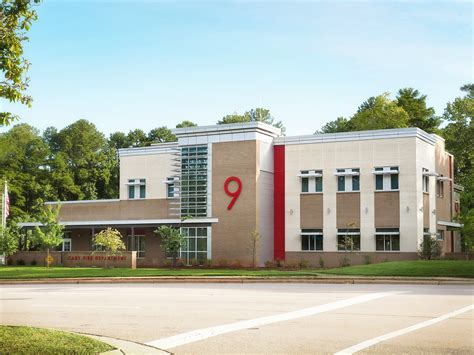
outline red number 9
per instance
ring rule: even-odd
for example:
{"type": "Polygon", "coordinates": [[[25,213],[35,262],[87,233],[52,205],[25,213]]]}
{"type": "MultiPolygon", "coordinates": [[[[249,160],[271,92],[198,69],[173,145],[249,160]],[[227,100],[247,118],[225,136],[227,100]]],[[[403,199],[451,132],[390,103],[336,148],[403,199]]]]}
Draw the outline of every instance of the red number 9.
{"type": "Polygon", "coordinates": [[[231,210],[233,206],[240,194],[242,189],[242,184],[241,180],[237,177],[233,176],[226,178],[224,185],[224,188],[225,192],[228,196],[232,197],[232,199],[227,207],[228,210],[231,210]],[[238,186],[237,190],[233,191],[233,192],[229,190],[229,184],[232,182],[236,182],[238,186]]]}

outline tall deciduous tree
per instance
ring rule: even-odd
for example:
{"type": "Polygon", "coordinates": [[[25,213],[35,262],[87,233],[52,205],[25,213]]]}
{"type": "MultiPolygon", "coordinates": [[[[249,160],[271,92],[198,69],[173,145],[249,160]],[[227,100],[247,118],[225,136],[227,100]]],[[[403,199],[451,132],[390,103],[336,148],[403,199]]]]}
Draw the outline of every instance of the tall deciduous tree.
{"type": "Polygon", "coordinates": [[[159,143],[172,142],[176,141],[176,137],[166,126],[162,126],[151,130],[148,134],[147,139],[149,144],[148,145],[152,143],[159,143]]]}
{"type": "Polygon", "coordinates": [[[50,177],[46,165],[49,154],[49,148],[43,141],[39,135],[39,131],[28,124],[20,124],[12,127],[9,131],[0,134],[0,178],[5,179],[9,182],[9,188],[12,217],[23,217],[27,214],[34,214],[38,212],[38,206],[41,205],[43,199],[54,198],[49,179],[50,177]]]}
{"type": "Polygon", "coordinates": [[[474,244],[474,140],[474,124],[473,120],[474,112],[474,84],[468,84],[460,88],[466,94],[462,97],[458,97],[452,102],[448,103],[443,113],[443,117],[448,123],[441,133],[445,139],[446,149],[454,155],[455,175],[456,182],[464,186],[464,191],[461,195],[461,213],[460,220],[464,223],[463,233],[464,243],[465,247],[471,248],[474,244]]]}
{"type": "Polygon", "coordinates": [[[185,120],[180,123],[176,125],[176,128],[183,128],[190,127],[194,127],[198,126],[197,124],[193,122],[188,120],[185,120]]]}
{"type": "Polygon", "coordinates": [[[378,96],[373,100],[373,103],[365,108],[361,106],[356,114],[351,119],[351,123],[356,131],[365,130],[370,130],[407,127],[409,119],[408,115],[403,108],[399,107],[396,102],[390,100],[388,92],[378,96]]]}
{"type": "Polygon", "coordinates": [[[336,120],[328,122],[322,127],[320,131],[316,131],[315,134],[326,133],[330,133],[347,132],[355,130],[350,120],[347,119],[343,117],[338,117],[336,120]]]}
{"type": "Polygon", "coordinates": [[[178,229],[168,226],[161,226],[154,231],[154,233],[161,237],[163,247],[168,254],[172,255],[173,261],[173,267],[175,267],[178,255],[180,249],[186,245],[186,240],[184,236],[180,232],[178,229]]]}
{"type": "Polygon", "coordinates": [[[412,88],[404,88],[399,90],[396,99],[397,105],[405,110],[409,116],[408,123],[408,127],[417,127],[429,133],[434,133],[438,131],[438,128],[441,122],[441,118],[435,116],[435,110],[431,107],[427,107],[426,99],[427,95],[421,95],[419,91],[412,88]]]}
{"type": "MultiPolygon", "coordinates": [[[[3,73],[3,81],[0,81],[0,97],[12,102],[19,102],[31,107],[32,100],[31,96],[24,94],[28,87],[29,79],[26,75],[30,64],[23,56],[23,43],[28,40],[26,34],[32,24],[37,18],[37,13],[33,8],[34,4],[38,4],[41,0],[2,0],[0,3],[0,69],[3,73]]],[[[14,120],[19,117],[9,112],[0,112],[0,125],[10,124],[14,120]]]]}
{"type": "Polygon", "coordinates": [[[242,116],[236,113],[229,115],[224,116],[222,119],[217,122],[217,124],[226,124],[248,122],[263,122],[274,126],[281,129],[282,134],[285,134],[286,129],[281,121],[275,121],[275,118],[271,115],[270,110],[263,108],[256,108],[245,112],[242,116]]]}

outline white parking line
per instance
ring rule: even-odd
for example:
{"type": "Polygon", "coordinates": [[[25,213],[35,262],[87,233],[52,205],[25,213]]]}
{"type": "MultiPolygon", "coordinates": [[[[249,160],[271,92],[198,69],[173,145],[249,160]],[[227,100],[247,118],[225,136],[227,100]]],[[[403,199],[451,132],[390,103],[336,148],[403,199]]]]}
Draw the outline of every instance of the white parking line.
{"type": "Polygon", "coordinates": [[[447,319],[469,311],[474,309],[474,305],[470,305],[465,307],[441,316],[427,321],[422,322],[406,328],[402,329],[371,339],[365,341],[335,353],[335,355],[347,355],[352,354],[359,351],[372,346],[380,342],[388,340],[392,338],[397,337],[416,330],[433,325],[447,319]]]}
{"type": "Polygon", "coordinates": [[[145,343],[164,350],[213,337],[219,335],[241,330],[257,327],[274,323],[286,321],[309,316],[338,309],[396,294],[399,294],[403,292],[384,292],[380,293],[372,293],[326,304],[285,313],[232,323],[193,331],[145,343]]]}

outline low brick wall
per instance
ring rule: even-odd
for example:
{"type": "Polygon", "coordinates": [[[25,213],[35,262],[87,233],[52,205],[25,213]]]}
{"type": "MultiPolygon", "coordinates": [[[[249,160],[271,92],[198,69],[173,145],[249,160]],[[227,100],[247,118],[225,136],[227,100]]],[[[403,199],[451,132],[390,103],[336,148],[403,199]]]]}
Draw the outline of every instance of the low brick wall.
{"type": "Polygon", "coordinates": [[[303,260],[307,262],[309,267],[320,267],[321,259],[324,263],[324,267],[330,268],[343,266],[343,264],[356,265],[360,265],[370,263],[379,263],[389,261],[418,260],[418,254],[416,253],[367,252],[286,252],[286,263],[298,263],[303,260]]]}
{"type": "MultiPolygon", "coordinates": [[[[49,253],[53,258],[53,262],[49,265],[54,266],[77,267],[104,267],[105,263],[105,252],[92,252],[88,251],[80,252],[60,252],[54,251],[49,253]]],[[[12,265],[17,265],[21,264],[28,265],[32,265],[36,263],[37,266],[46,266],[46,261],[47,253],[44,251],[21,251],[9,257],[9,263],[12,265]]],[[[128,268],[136,269],[137,264],[136,251],[126,251],[128,252],[123,252],[119,255],[108,255],[107,260],[107,267],[128,268]]]]}

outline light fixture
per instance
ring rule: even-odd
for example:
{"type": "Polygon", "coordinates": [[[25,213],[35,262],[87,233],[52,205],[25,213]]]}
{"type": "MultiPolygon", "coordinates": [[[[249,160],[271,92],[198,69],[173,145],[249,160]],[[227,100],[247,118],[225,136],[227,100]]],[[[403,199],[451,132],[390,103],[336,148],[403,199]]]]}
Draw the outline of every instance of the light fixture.
{"type": "Polygon", "coordinates": [[[292,209],[291,208],[289,212],[291,216],[292,215],[294,214],[294,210],[292,209]]]}
{"type": "Polygon", "coordinates": [[[433,209],[432,212],[433,215],[437,214],[436,213],[436,209],[433,209]]]}
{"type": "Polygon", "coordinates": [[[368,207],[365,207],[365,213],[367,214],[369,211],[368,207]]]}
{"type": "Polygon", "coordinates": [[[329,208],[327,208],[327,213],[328,215],[331,211],[331,209],[329,208]]]}
{"type": "Polygon", "coordinates": [[[406,206],[406,212],[409,212],[410,211],[410,207],[408,206],[406,206]]]}

